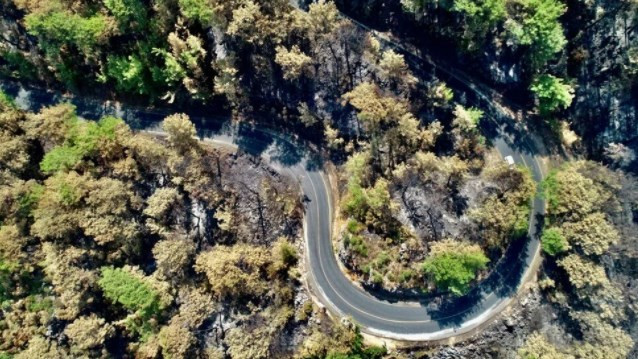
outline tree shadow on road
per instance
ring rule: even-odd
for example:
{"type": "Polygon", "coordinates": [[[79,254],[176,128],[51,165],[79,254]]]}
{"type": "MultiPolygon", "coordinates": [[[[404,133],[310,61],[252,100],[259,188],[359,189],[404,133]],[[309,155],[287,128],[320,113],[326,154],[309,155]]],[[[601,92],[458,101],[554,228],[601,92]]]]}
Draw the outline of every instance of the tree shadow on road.
{"type": "Polygon", "coordinates": [[[237,135],[235,139],[235,142],[240,151],[244,152],[256,157],[261,156],[270,146],[274,141],[272,136],[260,130],[253,124],[245,123],[241,123],[237,130],[237,135]]]}

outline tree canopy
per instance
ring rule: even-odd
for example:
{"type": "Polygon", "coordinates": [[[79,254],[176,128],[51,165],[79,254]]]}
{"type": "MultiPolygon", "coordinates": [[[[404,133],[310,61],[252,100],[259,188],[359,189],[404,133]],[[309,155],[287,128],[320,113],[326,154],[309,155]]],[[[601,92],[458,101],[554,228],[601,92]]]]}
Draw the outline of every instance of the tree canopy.
{"type": "Polygon", "coordinates": [[[476,277],[478,271],[484,269],[489,261],[479,246],[467,243],[449,240],[444,240],[433,244],[428,259],[423,263],[423,268],[426,273],[433,276],[437,287],[443,290],[448,290],[456,295],[461,295],[466,293],[469,289],[469,285],[476,277]]]}

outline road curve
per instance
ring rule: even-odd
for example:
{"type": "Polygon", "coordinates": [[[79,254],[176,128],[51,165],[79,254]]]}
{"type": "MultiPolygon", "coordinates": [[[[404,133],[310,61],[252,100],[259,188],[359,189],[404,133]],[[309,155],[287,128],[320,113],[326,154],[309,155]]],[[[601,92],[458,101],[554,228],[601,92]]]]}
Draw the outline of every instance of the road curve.
{"type": "MultiPolygon", "coordinates": [[[[229,126],[217,115],[191,115],[200,135],[205,139],[237,146],[242,150],[266,158],[275,169],[290,173],[297,178],[304,194],[307,198],[304,225],[304,231],[309,272],[309,283],[316,296],[333,314],[350,318],[361,326],[364,332],[394,339],[420,341],[443,339],[473,330],[496,314],[515,297],[524,281],[533,270],[539,251],[539,233],[538,218],[544,214],[544,203],[538,196],[534,199],[531,213],[529,235],[526,240],[512,244],[491,275],[467,295],[456,299],[450,299],[438,305],[425,302],[391,303],[374,297],[353,284],[340,270],[332,245],[332,220],[333,210],[329,186],[317,155],[309,151],[303,152],[304,146],[295,146],[294,141],[265,129],[238,126],[229,126]]],[[[17,84],[5,81],[0,83],[0,88],[14,97],[20,107],[30,110],[37,110],[43,106],[66,101],[74,104],[80,116],[94,120],[105,115],[114,115],[122,118],[134,129],[150,131],[159,130],[159,123],[171,111],[134,107],[98,100],[79,97],[67,97],[51,92],[34,89],[27,89],[17,84]]],[[[496,127],[491,141],[503,156],[512,156],[517,164],[528,167],[536,181],[540,181],[543,176],[541,168],[533,154],[528,143],[519,141],[503,127],[496,127]]]]}

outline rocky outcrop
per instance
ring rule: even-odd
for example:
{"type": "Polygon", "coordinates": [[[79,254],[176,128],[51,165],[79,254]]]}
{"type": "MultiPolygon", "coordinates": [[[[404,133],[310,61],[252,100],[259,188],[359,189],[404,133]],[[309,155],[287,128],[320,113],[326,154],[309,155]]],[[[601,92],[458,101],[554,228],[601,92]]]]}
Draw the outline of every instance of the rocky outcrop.
{"type": "Polygon", "coordinates": [[[568,70],[569,76],[576,79],[576,97],[570,112],[573,127],[582,138],[588,152],[594,159],[602,159],[604,148],[613,143],[621,143],[634,148],[638,147],[638,65],[631,56],[638,57],[634,52],[638,47],[638,38],[636,32],[638,24],[638,6],[626,1],[595,0],[586,2],[581,1],[570,3],[565,22],[570,40],[568,70]]]}

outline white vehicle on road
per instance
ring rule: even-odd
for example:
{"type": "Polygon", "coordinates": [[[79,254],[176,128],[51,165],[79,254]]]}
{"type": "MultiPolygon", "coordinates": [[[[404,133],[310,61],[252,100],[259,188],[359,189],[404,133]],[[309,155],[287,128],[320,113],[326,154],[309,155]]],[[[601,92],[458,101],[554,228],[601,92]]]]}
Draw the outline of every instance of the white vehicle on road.
{"type": "Polygon", "coordinates": [[[504,159],[507,164],[511,167],[513,167],[515,166],[515,162],[513,157],[511,156],[506,156],[504,159]]]}

